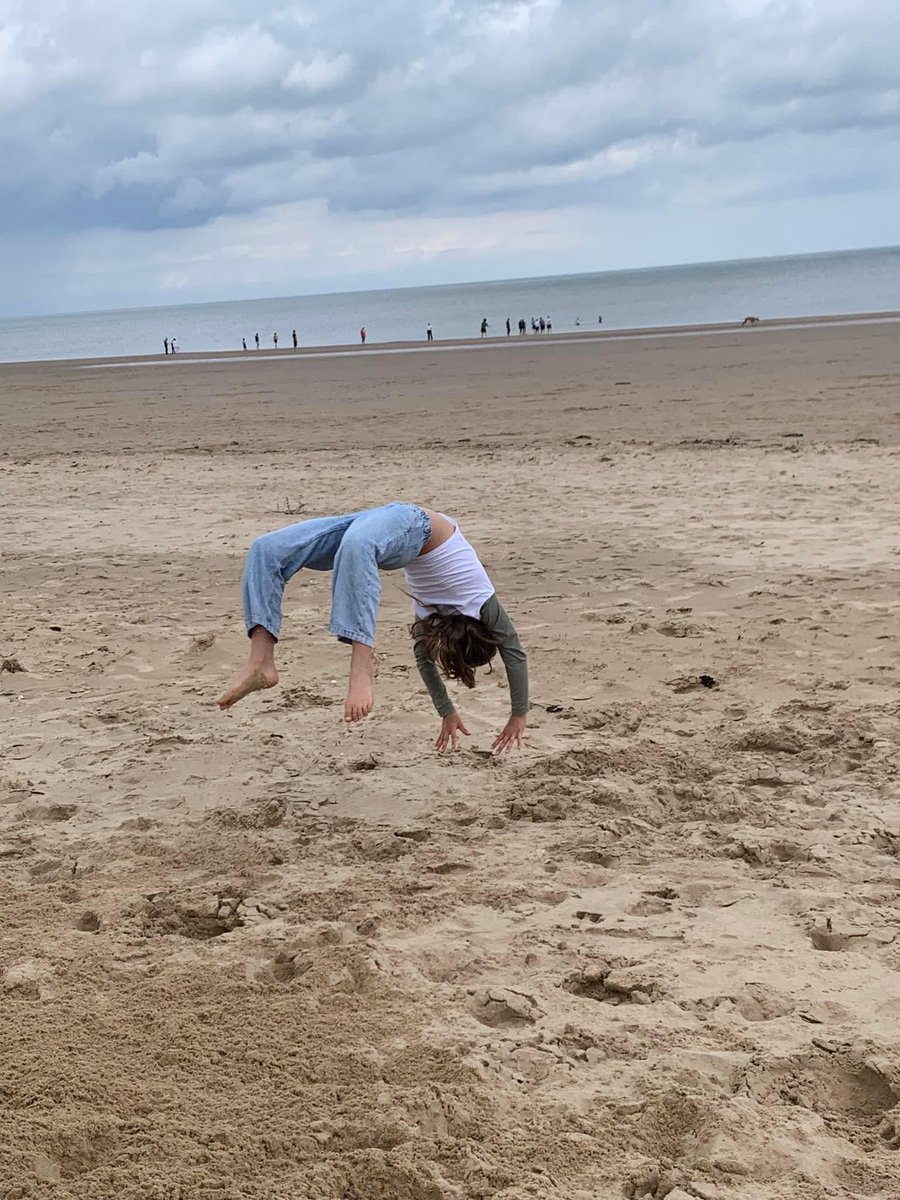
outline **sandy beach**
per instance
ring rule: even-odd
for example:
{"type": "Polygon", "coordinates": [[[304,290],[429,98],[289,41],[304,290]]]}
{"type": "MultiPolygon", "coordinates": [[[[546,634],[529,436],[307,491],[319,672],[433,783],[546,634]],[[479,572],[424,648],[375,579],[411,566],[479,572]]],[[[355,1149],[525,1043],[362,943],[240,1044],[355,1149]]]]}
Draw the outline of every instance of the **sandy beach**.
{"type": "Polygon", "coordinates": [[[0,1196],[5,1200],[759,1200],[900,1197],[900,598],[900,344],[897,325],[819,323],[807,328],[732,329],[696,337],[618,338],[403,355],[151,362],[106,371],[59,363],[0,366],[0,542],[3,558],[0,652],[0,1196]],[[473,734],[462,751],[439,758],[430,747],[440,726],[414,668],[400,576],[385,577],[375,714],[357,727],[341,722],[347,651],[327,635],[328,577],[298,578],[287,588],[281,686],[222,714],[213,702],[245,653],[238,578],[250,539],[290,521],[394,500],[413,500],[454,515],[479,550],[530,654],[533,702],[527,750],[495,761],[489,749],[509,710],[502,668],[455,698],[473,734]]]}

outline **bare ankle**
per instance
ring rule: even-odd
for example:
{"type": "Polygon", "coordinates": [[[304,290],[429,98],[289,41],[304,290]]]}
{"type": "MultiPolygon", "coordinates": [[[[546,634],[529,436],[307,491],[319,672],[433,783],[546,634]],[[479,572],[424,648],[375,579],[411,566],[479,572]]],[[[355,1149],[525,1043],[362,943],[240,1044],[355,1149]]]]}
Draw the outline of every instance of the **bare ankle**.
{"type": "Polygon", "coordinates": [[[375,659],[374,648],[361,643],[354,642],[352,645],[350,667],[350,675],[363,675],[369,678],[374,678],[375,670],[375,659]]]}

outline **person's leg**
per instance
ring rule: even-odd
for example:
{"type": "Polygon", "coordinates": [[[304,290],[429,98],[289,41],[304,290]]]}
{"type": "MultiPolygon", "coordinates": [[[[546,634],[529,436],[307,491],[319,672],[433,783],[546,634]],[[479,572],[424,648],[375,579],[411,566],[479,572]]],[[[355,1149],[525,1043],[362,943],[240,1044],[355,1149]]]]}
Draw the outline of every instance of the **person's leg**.
{"type": "Polygon", "coordinates": [[[277,685],[278,679],[274,651],[281,629],[281,605],[285,583],[302,568],[323,571],[331,569],[343,535],[359,514],[308,520],[259,537],[253,543],[248,554],[242,579],[242,592],[245,623],[250,640],[250,654],[247,662],[217,702],[222,709],[228,708],[251,692],[277,685]]]}
{"type": "Polygon", "coordinates": [[[332,611],[329,630],[341,640],[352,645],[349,686],[345,706],[345,721],[357,721],[368,715],[374,705],[374,643],[381,588],[379,569],[397,570],[415,559],[430,536],[430,523],[426,513],[416,506],[396,503],[362,513],[346,532],[335,555],[332,579],[332,611]]]}

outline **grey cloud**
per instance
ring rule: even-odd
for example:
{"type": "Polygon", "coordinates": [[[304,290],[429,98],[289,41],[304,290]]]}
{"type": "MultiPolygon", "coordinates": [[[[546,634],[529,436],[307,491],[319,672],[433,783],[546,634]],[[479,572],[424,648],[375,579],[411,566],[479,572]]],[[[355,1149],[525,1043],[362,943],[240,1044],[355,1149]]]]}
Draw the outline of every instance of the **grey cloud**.
{"type": "Polygon", "coordinates": [[[701,179],[721,197],[808,193],[857,178],[863,188],[895,187],[897,170],[879,146],[893,145],[900,122],[900,69],[896,66],[900,11],[895,0],[867,0],[864,19],[844,0],[411,0],[299,2],[265,12],[247,0],[159,0],[153,7],[98,0],[88,7],[52,0],[39,7],[21,0],[0,0],[0,199],[7,236],[104,227],[141,230],[199,226],[218,214],[246,213],[290,202],[322,201],[335,213],[451,214],[595,204],[634,206],[690,192],[701,179]],[[853,148],[852,132],[861,130],[873,159],[864,164],[853,148]]]}

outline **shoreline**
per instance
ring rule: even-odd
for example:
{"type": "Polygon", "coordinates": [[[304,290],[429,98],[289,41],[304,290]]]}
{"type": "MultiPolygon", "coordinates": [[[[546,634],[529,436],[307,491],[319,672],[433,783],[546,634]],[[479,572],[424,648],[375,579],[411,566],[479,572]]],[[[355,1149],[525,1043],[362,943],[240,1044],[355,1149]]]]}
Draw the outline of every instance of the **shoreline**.
{"type": "Polygon", "coordinates": [[[758,334],[767,330],[801,329],[833,326],[868,325],[900,321],[900,310],[783,317],[761,320],[759,325],[745,327],[739,322],[726,322],[571,331],[539,335],[512,335],[485,338],[420,340],[410,341],[323,344],[293,349],[184,351],[174,356],[154,355],[125,355],[59,359],[0,360],[0,369],[11,367],[20,368],[75,367],[81,369],[104,369],[163,364],[178,361],[186,365],[238,361],[285,361],[294,358],[328,358],[438,352],[471,349],[492,349],[515,346],[556,345],[711,336],[739,331],[758,334]]]}

